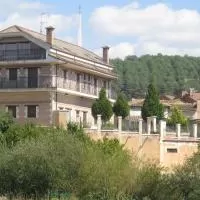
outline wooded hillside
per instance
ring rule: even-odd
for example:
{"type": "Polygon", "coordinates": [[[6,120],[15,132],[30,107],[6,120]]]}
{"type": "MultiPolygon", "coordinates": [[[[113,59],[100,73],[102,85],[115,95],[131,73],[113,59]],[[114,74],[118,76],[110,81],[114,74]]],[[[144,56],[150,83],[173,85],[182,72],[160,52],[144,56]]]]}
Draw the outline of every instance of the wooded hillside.
{"type": "Polygon", "coordinates": [[[112,60],[112,63],[116,66],[116,70],[118,74],[119,78],[117,82],[117,88],[122,90],[129,98],[134,97],[138,98],[144,96],[151,79],[153,77],[157,88],[160,94],[172,94],[176,95],[180,94],[182,90],[187,90],[190,88],[195,88],[196,90],[200,90],[200,58],[187,56],[182,57],[180,56],[165,56],[158,54],[157,56],[153,56],[147,55],[140,57],[132,56],[128,56],[125,60],[117,59],[112,60]]]}

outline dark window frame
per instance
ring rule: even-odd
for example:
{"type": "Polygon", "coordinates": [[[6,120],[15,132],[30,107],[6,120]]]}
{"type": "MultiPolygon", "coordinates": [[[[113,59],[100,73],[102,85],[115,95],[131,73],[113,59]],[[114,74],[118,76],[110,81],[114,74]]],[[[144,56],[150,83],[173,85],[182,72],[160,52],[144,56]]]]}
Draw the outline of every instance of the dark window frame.
{"type": "Polygon", "coordinates": [[[11,114],[13,118],[17,118],[17,106],[15,105],[7,105],[7,109],[10,114],[11,112],[11,114]],[[14,108],[14,109],[13,110],[13,108],[14,108]]]}
{"type": "Polygon", "coordinates": [[[178,149],[176,148],[167,148],[167,153],[178,153],[178,149]]]}
{"type": "Polygon", "coordinates": [[[25,106],[27,107],[27,118],[37,118],[37,109],[38,105],[29,105],[25,106]]]}

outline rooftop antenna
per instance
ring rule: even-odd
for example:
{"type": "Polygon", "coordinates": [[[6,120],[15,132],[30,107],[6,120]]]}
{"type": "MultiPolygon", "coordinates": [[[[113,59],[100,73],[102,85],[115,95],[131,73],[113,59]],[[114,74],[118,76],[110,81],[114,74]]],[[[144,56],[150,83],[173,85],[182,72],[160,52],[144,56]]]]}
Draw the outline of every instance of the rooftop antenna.
{"type": "Polygon", "coordinates": [[[82,47],[82,14],[81,5],[79,5],[78,21],[78,46],[82,47]]]}
{"type": "Polygon", "coordinates": [[[44,12],[42,14],[41,12],[40,19],[40,33],[43,34],[44,29],[47,25],[48,17],[49,19],[49,14],[44,12]]]}

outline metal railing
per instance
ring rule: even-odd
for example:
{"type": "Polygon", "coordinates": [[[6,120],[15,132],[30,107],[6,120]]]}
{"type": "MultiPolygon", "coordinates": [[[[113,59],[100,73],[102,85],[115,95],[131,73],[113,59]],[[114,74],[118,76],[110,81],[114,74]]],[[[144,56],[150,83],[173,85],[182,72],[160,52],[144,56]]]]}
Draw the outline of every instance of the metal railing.
{"type": "Polygon", "coordinates": [[[18,77],[17,80],[11,80],[4,78],[0,78],[0,89],[6,89],[29,88],[49,88],[53,87],[52,84],[52,76],[39,76],[37,77],[18,77]]]}
{"type": "Polygon", "coordinates": [[[0,61],[7,61],[24,60],[28,60],[41,59],[45,59],[46,57],[46,53],[44,49],[17,49],[15,50],[0,50],[0,61]]]}

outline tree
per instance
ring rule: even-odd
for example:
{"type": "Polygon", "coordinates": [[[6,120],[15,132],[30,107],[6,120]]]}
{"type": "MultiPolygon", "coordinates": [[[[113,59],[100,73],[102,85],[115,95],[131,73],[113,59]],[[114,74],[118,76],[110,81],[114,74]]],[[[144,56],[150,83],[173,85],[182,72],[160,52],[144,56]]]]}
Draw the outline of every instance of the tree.
{"type": "Polygon", "coordinates": [[[186,126],[188,122],[188,120],[184,115],[182,111],[177,107],[176,106],[172,108],[172,112],[170,117],[167,122],[169,123],[167,124],[173,125],[180,124],[184,126],[186,126]]]}
{"type": "Polygon", "coordinates": [[[110,119],[113,114],[112,107],[112,105],[106,96],[106,90],[103,88],[102,88],[99,93],[99,98],[93,103],[92,108],[92,114],[95,119],[97,119],[97,115],[101,115],[102,117],[103,122],[106,122],[110,119]]]}
{"type": "Polygon", "coordinates": [[[152,116],[157,116],[159,120],[160,119],[164,117],[164,108],[162,104],[160,102],[158,93],[155,88],[155,86],[151,83],[150,85],[149,83],[148,90],[147,95],[146,95],[144,103],[142,107],[142,117],[145,121],[147,119],[145,118],[152,116]]]}
{"type": "Polygon", "coordinates": [[[127,101],[126,100],[122,94],[119,94],[115,103],[114,102],[113,111],[116,116],[122,116],[123,119],[129,115],[130,108],[127,101]]]}

